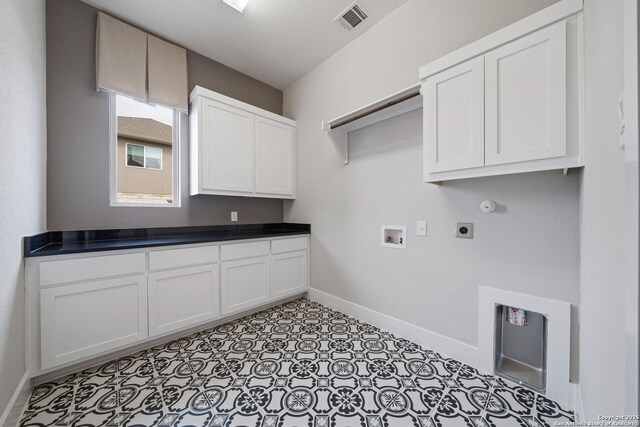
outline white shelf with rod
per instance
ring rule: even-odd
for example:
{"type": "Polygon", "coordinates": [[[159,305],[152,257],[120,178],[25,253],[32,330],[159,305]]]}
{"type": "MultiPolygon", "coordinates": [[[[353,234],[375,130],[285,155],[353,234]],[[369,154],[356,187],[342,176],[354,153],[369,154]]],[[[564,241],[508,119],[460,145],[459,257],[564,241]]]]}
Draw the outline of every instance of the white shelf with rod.
{"type": "Polygon", "coordinates": [[[348,133],[353,131],[373,124],[408,112],[422,107],[423,103],[422,97],[420,93],[420,82],[409,87],[343,115],[328,121],[322,121],[322,130],[326,132],[330,139],[336,146],[339,151],[344,157],[345,165],[349,163],[348,140],[348,133]]]}

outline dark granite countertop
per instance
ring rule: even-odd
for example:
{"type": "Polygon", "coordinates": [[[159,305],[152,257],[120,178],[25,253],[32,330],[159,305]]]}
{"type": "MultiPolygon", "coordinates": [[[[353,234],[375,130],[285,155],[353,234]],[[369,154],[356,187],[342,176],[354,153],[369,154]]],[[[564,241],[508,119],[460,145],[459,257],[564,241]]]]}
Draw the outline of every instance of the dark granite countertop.
{"type": "Polygon", "coordinates": [[[32,257],[138,248],[161,246],[237,240],[310,234],[310,224],[275,223],[268,224],[230,225],[183,227],[144,228],[97,230],[67,231],[51,231],[24,238],[24,257],[32,257]]]}

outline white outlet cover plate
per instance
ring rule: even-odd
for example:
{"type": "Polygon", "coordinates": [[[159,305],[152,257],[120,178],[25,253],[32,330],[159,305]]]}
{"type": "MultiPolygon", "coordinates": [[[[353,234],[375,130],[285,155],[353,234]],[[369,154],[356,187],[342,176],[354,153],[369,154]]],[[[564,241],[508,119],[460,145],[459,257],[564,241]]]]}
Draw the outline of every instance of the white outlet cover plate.
{"type": "Polygon", "coordinates": [[[415,233],[419,236],[426,236],[426,232],[427,222],[425,221],[417,221],[417,233],[415,233]]]}
{"type": "Polygon", "coordinates": [[[232,211],[231,214],[231,221],[234,222],[238,221],[238,213],[236,211],[232,211]]]}

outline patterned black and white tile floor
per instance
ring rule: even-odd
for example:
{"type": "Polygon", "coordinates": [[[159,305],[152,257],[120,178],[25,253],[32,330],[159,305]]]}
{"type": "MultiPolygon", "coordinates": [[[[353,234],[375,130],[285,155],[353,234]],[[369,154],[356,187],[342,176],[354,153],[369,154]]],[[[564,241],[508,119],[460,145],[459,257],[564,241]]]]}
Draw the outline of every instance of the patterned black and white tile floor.
{"type": "Polygon", "coordinates": [[[540,395],[492,376],[484,375],[470,367],[311,301],[300,299],[138,353],[35,387],[19,426],[219,426],[280,427],[299,426],[322,427],[363,426],[370,427],[425,426],[549,426],[574,419],[571,411],[540,395]]]}

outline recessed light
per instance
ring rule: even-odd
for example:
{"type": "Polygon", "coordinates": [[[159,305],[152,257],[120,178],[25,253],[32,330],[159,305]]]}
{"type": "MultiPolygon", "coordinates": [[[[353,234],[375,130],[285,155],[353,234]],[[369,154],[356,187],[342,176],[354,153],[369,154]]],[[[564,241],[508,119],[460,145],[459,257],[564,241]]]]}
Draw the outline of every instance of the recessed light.
{"type": "Polygon", "coordinates": [[[242,13],[245,8],[249,2],[249,0],[223,0],[225,3],[235,9],[241,13],[242,13]]]}

